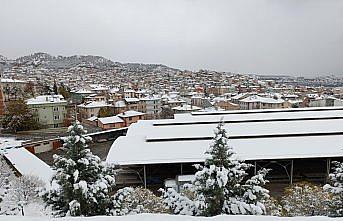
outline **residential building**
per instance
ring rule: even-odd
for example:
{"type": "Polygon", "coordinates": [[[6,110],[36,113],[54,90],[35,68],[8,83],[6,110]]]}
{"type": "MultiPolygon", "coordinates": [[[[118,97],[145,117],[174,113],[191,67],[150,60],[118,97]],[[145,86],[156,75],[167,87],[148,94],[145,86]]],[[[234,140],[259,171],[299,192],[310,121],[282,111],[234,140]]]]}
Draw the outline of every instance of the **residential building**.
{"type": "Polygon", "coordinates": [[[84,98],[92,94],[93,94],[93,92],[89,90],[85,90],[83,89],[81,90],[75,90],[70,92],[72,102],[78,104],[82,103],[84,100],[84,98]]]}
{"type": "Polygon", "coordinates": [[[26,102],[29,107],[33,110],[33,115],[34,113],[35,120],[45,127],[51,128],[55,128],[59,127],[64,126],[64,120],[66,116],[67,110],[66,111],[67,103],[67,102],[62,95],[42,95],[34,98],[28,99],[26,102]]]}
{"type": "Polygon", "coordinates": [[[230,102],[230,100],[226,99],[216,99],[214,102],[214,106],[219,109],[219,108],[225,110],[239,110],[240,108],[241,107],[237,104],[230,102]]]}
{"type": "Polygon", "coordinates": [[[2,88],[5,101],[21,99],[23,99],[25,94],[24,90],[28,82],[27,81],[12,79],[8,79],[2,78],[0,84],[2,84],[2,88]]]}
{"type": "Polygon", "coordinates": [[[119,117],[124,121],[124,126],[127,127],[131,125],[132,123],[136,123],[138,120],[142,120],[145,119],[145,113],[140,112],[136,111],[128,110],[130,111],[126,111],[117,115],[119,117]]]}
{"type": "Polygon", "coordinates": [[[276,109],[289,107],[288,102],[280,98],[260,97],[262,96],[256,95],[252,95],[250,96],[245,98],[238,101],[238,103],[240,107],[241,110],[263,109],[276,109]]]}
{"type": "Polygon", "coordinates": [[[117,100],[119,101],[115,101],[114,104],[114,114],[118,114],[123,112],[127,110],[127,108],[126,104],[124,100],[117,100]]]}
{"type": "Polygon", "coordinates": [[[98,127],[100,127],[105,130],[110,129],[120,128],[125,127],[125,122],[121,117],[117,116],[109,116],[111,117],[98,118],[98,127]]]}
{"type": "Polygon", "coordinates": [[[160,114],[162,110],[161,105],[161,99],[158,97],[151,97],[153,96],[149,97],[141,98],[139,104],[139,108],[138,108],[140,112],[146,113],[146,117],[149,119],[151,119],[155,118],[160,114]]]}
{"type": "Polygon", "coordinates": [[[187,104],[183,104],[180,106],[178,106],[171,109],[173,110],[175,114],[186,113],[194,112],[199,111],[202,109],[199,107],[187,104]]]}
{"type": "Polygon", "coordinates": [[[309,102],[309,107],[322,107],[339,106],[343,106],[343,100],[335,98],[336,97],[328,96],[322,96],[314,99],[310,99],[309,102]]]}
{"type": "Polygon", "coordinates": [[[129,110],[138,111],[139,109],[139,101],[141,101],[137,98],[133,97],[131,98],[124,98],[125,103],[126,105],[126,109],[129,110]]]}
{"type": "Polygon", "coordinates": [[[90,102],[78,105],[78,111],[80,115],[81,119],[87,119],[91,117],[96,116],[97,117],[101,108],[107,108],[105,107],[113,108],[113,105],[107,103],[103,101],[99,102],[95,101],[92,101],[90,102]]]}

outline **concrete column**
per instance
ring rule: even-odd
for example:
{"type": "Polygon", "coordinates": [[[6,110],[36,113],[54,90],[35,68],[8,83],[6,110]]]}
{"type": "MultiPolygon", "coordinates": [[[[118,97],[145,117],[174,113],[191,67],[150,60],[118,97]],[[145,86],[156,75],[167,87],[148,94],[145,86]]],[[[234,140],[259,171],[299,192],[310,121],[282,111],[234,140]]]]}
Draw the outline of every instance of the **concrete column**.
{"type": "Polygon", "coordinates": [[[326,173],[327,171],[325,183],[327,183],[329,178],[330,171],[331,167],[331,159],[329,158],[326,160],[327,164],[327,169],[326,173]]]}
{"type": "Polygon", "coordinates": [[[146,179],[147,181],[146,172],[146,166],[145,164],[143,168],[144,178],[144,186],[145,190],[147,187],[147,183],[146,179]]]}
{"type": "Polygon", "coordinates": [[[291,160],[291,164],[290,177],[290,184],[293,184],[293,174],[294,160],[291,160]]]}

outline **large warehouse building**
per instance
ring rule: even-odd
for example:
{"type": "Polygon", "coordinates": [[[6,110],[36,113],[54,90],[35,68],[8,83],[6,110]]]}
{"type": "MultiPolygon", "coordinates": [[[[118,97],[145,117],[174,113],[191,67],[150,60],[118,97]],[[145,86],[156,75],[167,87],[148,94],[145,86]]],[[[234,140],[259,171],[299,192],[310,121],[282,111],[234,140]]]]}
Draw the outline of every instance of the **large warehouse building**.
{"type": "Polygon", "coordinates": [[[201,112],[175,115],[175,119],[163,120],[147,120],[131,125],[126,135],[115,140],[107,157],[107,162],[119,164],[123,170],[118,178],[122,185],[144,185],[152,189],[163,187],[166,180],[173,179],[180,182],[186,176],[179,176],[194,174],[195,170],[192,164],[204,162],[206,152],[214,135],[214,130],[219,121],[223,121],[230,138],[230,143],[239,158],[248,161],[254,166],[249,173],[255,173],[259,168],[264,167],[272,169],[267,178],[271,181],[270,187],[279,189],[288,184],[304,180],[324,184],[329,173],[331,161],[343,159],[343,108],[333,108],[321,108],[287,109],[241,111],[211,112],[201,112]]]}

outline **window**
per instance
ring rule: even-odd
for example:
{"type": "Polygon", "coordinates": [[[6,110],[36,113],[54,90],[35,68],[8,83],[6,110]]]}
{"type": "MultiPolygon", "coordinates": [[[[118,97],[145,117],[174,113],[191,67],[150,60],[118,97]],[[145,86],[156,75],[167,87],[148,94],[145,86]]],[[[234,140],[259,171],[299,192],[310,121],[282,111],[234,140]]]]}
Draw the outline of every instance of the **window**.
{"type": "Polygon", "coordinates": [[[58,107],[53,107],[53,111],[58,111],[58,107]]]}
{"type": "Polygon", "coordinates": [[[55,115],[54,118],[54,120],[59,120],[60,118],[60,116],[59,115],[55,115]]]}

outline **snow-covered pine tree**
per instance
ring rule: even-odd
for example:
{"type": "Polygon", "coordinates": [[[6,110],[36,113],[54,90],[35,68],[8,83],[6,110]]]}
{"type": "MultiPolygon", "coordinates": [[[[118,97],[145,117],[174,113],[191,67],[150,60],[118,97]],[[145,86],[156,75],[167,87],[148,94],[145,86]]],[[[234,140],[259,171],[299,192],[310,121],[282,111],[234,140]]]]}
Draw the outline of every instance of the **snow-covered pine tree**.
{"type": "Polygon", "coordinates": [[[85,136],[86,132],[81,124],[76,121],[73,125],[68,128],[69,136],[64,140],[63,151],[64,155],[54,155],[54,163],[53,167],[55,173],[51,181],[51,188],[44,194],[44,198],[47,204],[51,206],[54,211],[54,215],[59,216],[71,215],[74,216],[82,215],[86,216],[99,215],[108,215],[112,206],[110,194],[113,190],[115,185],[114,172],[114,168],[105,164],[100,158],[92,154],[88,147],[87,143],[91,141],[91,137],[85,136]]]}
{"type": "Polygon", "coordinates": [[[167,190],[159,189],[162,193],[161,197],[165,206],[170,209],[173,214],[180,215],[188,215],[192,216],[199,215],[200,212],[199,212],[198,208],[203,208],[199,204],[200,201],[192,198],[183,193],[179,193],[175,190],[172,188],[168,188],[167,190]]]}
{"type": "Polygon", "coordinates": [[[164,191],[162,196],[166,205],[170,207],[174,212],[183,211],[183,213],[190,213],[194,215],[213,216],[221,214],[265,214],[265,208],[262,202],[269,197],[268,192],[263,186],[266,182],[264,178],[268,170],[263,169],[254,176],[249,179],[246,171],[252,166],[237,159],[232,147],[229,146],[229,139],[226,131],[223,127],[222,121],[216,128],[213,142],[207,152],[207,159],[205,159],[204,165],[195,165],[198,170],[195,175],[195,179],[190,190],[194,191],[194,196],[193,203],[189,203],[190,198],[181,193],[177,193],[174,191],[164,191]],[[184,209],[183,205],[187,206],[184,209]]]}
{"type": "Polygon", "coordinates": [[[332,198],[330,199],[329,206],[329,214],[330,216],[341,217],[343,216],[343,163],[335,161],[331,163],[335,166],[333,167],[333,171],[329,176],[329,184],[324,185],[324,189],[332,194],[332,198]]]}
{"type": "Polygon", "coordinates": [[[243,199],[249,206],[249,213],[255,215],[267,214],[266,213],[266,208],[264,204],[265,201],[270,198],[269,193],[269,191],[263,187],[268,181],[264,179],[269,170],[264,168],[260,169],[262,170],[257,171],[257,174],[253,176],[245,182],[244,189],[243,199]]]}
{"type": "Polygon", "coordinates": [[[223,213],[232,214],[240,213],[238,206],[238,212],[236,204],[242,200],[240,197],[244,194],[242,183],[247,174],[246,170],[251,166],[240,161],[234,157],[233,149],[228,145],[229,139],[226,131],[223,127],[223,123],[220,121],[215,131],[215,136],[209,149],[206,153],[208,157],[204,162],[204,166],[196,165],[198,171],[195,175],[194,187],[196,194],[204,199],[205,207],[201,213],[206,216],[215,216],[223,213]]]}

